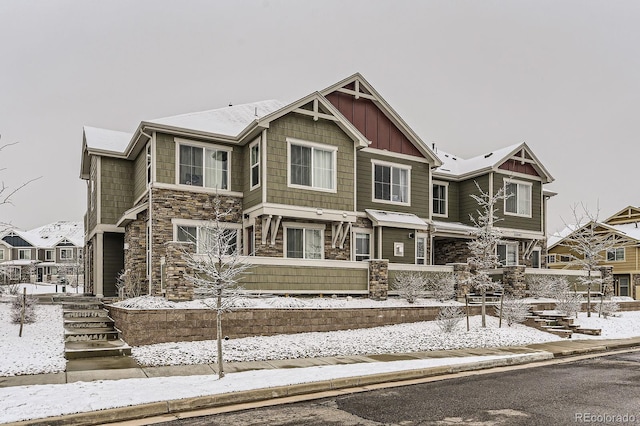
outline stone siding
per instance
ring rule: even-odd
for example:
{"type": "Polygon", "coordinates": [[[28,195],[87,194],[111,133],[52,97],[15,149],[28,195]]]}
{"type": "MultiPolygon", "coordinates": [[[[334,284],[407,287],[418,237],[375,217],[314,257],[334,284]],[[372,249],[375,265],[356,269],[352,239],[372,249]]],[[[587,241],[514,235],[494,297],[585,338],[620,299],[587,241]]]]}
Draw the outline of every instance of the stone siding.
{"type": "Polygon", "coordinates": [[[388,260],[369,260],[369,298],[376,300],[387,300],[389,288],[388,273],[388,260]]]}
{"type": "Polygon", "coordinates": [[[141,294],[148,294],[149,290],[146,269],[146,240],[147,212],[145,211],[138,215],[137,219],[126,226],[124,238],[125,247],[124,254],[124,265],[125,271],[129,271],[128,276],[139,281],[141,294]]]}
{"type": "Polygon", "coordinates": [[[196,250],[194,244],[189,242],[167,242],[165,245],[166,259],[164,285],[165,296],[168,301],[188,301],[193,300],[194,288],[192,283],[187,280],[186,275],[193,275],[193,271],[188,267],[186,262],[183,257],[184,253],[192,253],[196,250]]]}
{"type": "MultiPolygon", "coordinates": [[[[440,307],[420,307],[348,309],[241,309],[223,314],[222,333],[232,339],[245,337],[310,332],[322,332],[376,327],[397,324],[434,320],[438,315],[440,307]]],[[[135,346],[169,342],[210,340],[216,338],[216,313],[212,310],[179,309],[153,310],[138,310],[107,306],[117,328],[122,331],[123,339],[130,345],[135,346]]],[[[470,307],[470,315],[479,315],[480,307],[470,307]]]]}
{"type": "Polygon", "coordinates": [[[464,239],[455,239],[457,238],[444,239],[436,238],[433,243],[434,259],[434,265],[444,265],[450,263],[466,263],[470,253],[467,243],[470,240],[464,239]]]}
{"type": "Polygon", "coordinates": [[[526,266],[511,266],[509,267],[504,267],[503,270],[502,284],[506,294],[510,294],[517,298],[521,298],[526,297],[525,267],[526,266]]]}

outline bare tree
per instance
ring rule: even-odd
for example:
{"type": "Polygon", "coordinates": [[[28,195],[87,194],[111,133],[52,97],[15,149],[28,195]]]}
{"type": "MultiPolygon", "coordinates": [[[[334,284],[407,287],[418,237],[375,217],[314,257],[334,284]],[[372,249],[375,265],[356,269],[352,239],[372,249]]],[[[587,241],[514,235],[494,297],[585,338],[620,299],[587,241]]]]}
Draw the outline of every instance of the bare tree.
{"type": "Polygon", "coordinates": [[[246,273],[251,266],[246,257],[241,256],[242,251],[238,241],[238,231],[223,227],[226,218],[232,215],[232,209],[222,209],[220,197],[216,196],[213,205],[213,217],[207,224],[196,229],[196,235],[190,235],[191,240],[196,243],[196,251],[184,250],[183,257],[187,266],[193,273],[185,274],[185,278],[194,284],[194,294],[206,297],[203,301],[208,308],[216,311],[217,359],[220,378],[224,377],[222,342],[222,314],[233,309],[236,301],[243,294],[243,290],[239,283],[242,274],[246,273]]]}
{"type": "Polygon", "coordinates": [[[480,195],[472,194],[471,196],[477,203],[479,207],[476,212],[477,216],[469,215],[475,228],[472,234],[475,238],[467,243],[471,254],[468,260],[472,274],[465,281],[473,290],[481,293],[481,303],[482,327],[486,327],[486,293],[502,289],[501,283],[493,280],[488,271],[495,268],[500,264],[496,249],[501,239],[501,232],[493,226],[499,219],[495,214],[498,210],[494,207],[498,201],[508,198],[503,187],[494,194],[486,192],[475,182],[480,195]]]}
{"type": "Polygon", "coordinates": [[[456,282],[454,274],[450,272],[438,272],[427,277],[427,290],[432,292],[433,297],[437,300],[445,302],[444,301],[452,299],[455,295],[455,284],[456,282]]]}
{"type": "Polygon", "coordinates": [[[495,308],[497,316],[506,321],[509,327],[514,324],[523,322],[529,314],[530,306],[521,299],[515,298],[512,296],[504,296],[501,305],[495,308]]]}
{"type": "Polygon", "coordinates": [[[410,304],[414,303],[418,296],[426,290],[426,281],[423,275],[417,272],[405,272],[401,273],[398,273],[395,278],[393,283],[392,288],[398,291],[398,294],[410,304]]]}
{"type": "Polygon", "coordinates": [[[528,275],[525,279],[530,296],[537,298],[556,298],[561,294],[569,289],[569,283],[566,277],[562,276],[542,275],[533,275],[535,276],[528,275]]]}
{"type": "Polygon", "coordinates": [[[591,213],[584,204],[580,204],[580,210],[577,205],[573,206],[572,212],[575,225],[564,225],[570,228],[575,228],[575,230],[565,238],[561,244],[570,249],[571,262],[587,272],[587,277],[580,277],[580,281],[587,286],[587,316],[591,317],[591,292],[594,285],[602,285],[603,282],[601,277],[595,276],[594,272],[598,270],[601,263],[606,260],[607,253],[615,246],[619,239],[614,232],[598,222],[598,210],[595,215],[591,213]]]}

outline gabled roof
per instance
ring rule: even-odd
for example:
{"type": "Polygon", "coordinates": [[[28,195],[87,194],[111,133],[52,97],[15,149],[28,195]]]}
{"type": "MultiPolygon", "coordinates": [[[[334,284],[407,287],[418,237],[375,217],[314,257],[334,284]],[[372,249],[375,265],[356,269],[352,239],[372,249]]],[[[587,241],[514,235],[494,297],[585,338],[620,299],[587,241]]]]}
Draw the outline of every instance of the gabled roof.
{"type": "Polygon", "coordinates": [[[49,224],[27,231],[20,232],[25,237],[36,247],[41,248],[53,248],[62,243],[69,241],[74,245],[80,247],[84,245],[84,230],[82,222],[75,222],[60,221],[49,224]]]}
{"type": "Polygon", "coordinates": [[[632,224],[640,222],[640,208],[629,206],[623,209],[610,217],[603,222],[611,225],[626,224],[632,224]]]}
{"type": "Polygon", "coordinates": [[[420,219],[417,215],[408,213],[393,212],[370,209],[366,209],[365,211],[368,217],[372,222],[374,226],[380,226],[396,228],[419,229],[428,230],[428,225],[424,220],[420,219]]]}
{"type": "Polygon", "coordinates": [[[276,100],[266,100],[263,101],[231,106],[205,111],[185,114],[162,118],[145,121],[144,123],[160,125],[166,128],[177,129],[184,129],[210,135],[238,139],[244,130],[253,125],[263,117],[281,109],[287,105],[284,102],[276,100]]]}
{"type": "Polygon", "coordinates": [[[326,96],[336,91],[346,93],[352,94],[357,97],[364,97],[373,101],[376,105],[414,145],[422,154],[426,158],[430,159],[436,166],[440,165],[441,161],[429,147],[410,127],[400,116],[360,73],[356,73],[324,89],[319,92],[322,96],[326,96]],[[356,91],[343,88],[351,83],[355,83],[356,91]]]}
{"type": "Polygon", "coordinates": [[[594,229],[599,229],[594,233],[601,233],[614,235],[619,241],[623,242],[627,245],[636,245],[640,244],[640,229],[634,224],[610,225],[600,222],[589,221],[587,223],[575,225],[568,225],[562,230],[550,236],[547,241],[548,246],[548,250],[564,243],[571,235],[584,229],[590,226],[594,226],[594,229]]]}
{"type": "Polygon", "coordinates": [[[83,138],[87,149],[94,151],[105,151],[123,154],[129,144],[133,135],[130,133],[85,126],[83,128],[83,138]]]}
{"type": "Polygon", "coordinates": [[[514,159],[524,164],[525,162],[531,165],[542,179],[543,183],[551,183],[554,179],[534,154],[527,144],[523,142],[492,151],[469,159],[465,159],[443,151],[438,149],[437,154],[443,164],[434,171],[434,177],[450,178],[457,180],[468,179],[489,172],[499,170],[499,167],[509,160],[514,159]]]}

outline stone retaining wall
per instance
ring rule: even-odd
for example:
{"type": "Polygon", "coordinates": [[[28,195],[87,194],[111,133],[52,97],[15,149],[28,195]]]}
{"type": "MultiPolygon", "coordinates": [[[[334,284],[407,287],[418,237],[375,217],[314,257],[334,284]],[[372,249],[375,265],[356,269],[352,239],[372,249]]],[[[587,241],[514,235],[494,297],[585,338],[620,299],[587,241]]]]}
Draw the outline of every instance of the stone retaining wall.
{"type": "MultiPolygon", "coordinates": [[[[232,338],[237,338],[262,335],[289,334],[305,332],[320,332],[364,328],[432,320],[436,318],[440,307],[404,307],[399,308],[333,309],[243,309],[223,314],[223,334],[232,338]]],[[[210,310],[188,309],[174,309],[140,310],[106,306],[117,328],[122,331],[123,339],[130,345],[135,346],[167,342],[211,340],[216,338],[215,323],[215,312],[210,310]]],[[[480,315],[480,306],[470,307],[470,315],[480,315]]]]}

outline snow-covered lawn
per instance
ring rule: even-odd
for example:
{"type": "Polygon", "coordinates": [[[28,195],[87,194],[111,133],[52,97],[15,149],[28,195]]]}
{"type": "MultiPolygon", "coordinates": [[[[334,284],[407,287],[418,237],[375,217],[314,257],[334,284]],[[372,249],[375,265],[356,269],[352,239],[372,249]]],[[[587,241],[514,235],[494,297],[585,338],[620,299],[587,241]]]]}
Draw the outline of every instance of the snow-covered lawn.
{"type": "Polygon", "coordinates": [[[0,289],[0,295],[3,289],[7,294],[9,291],[9,287],[16,288],[19,294],[23,294],[25,287],[27,295],[36,295],[54,293],[81,294],[85,291],[83,286],[75,287],[68,285],[64,286],[66,291],[64,293],[62,284],[42,283],[33,284],[31,283],[23,283],[9,286],[7,285],[2,285],[0,289]]]}

